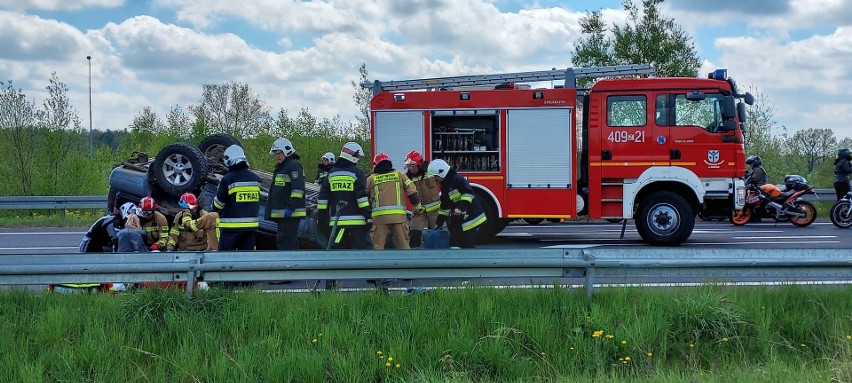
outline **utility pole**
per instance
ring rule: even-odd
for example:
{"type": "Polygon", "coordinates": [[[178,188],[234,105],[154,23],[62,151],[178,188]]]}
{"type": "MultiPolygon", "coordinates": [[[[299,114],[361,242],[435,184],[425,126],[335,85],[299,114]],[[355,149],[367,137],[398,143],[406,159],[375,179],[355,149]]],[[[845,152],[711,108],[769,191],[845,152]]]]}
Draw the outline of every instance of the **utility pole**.
{"type": "Polygon", "coordinates": [[[91,80],[92,76],[91,73],[91,56],[86,56],[87,62],[88,60],[89,78],[88,82],[89,88],[89,121],[90,129],[89,134],[90,154],[89,159],[92,160],[93,158],[93,130],[92,125],[93,127],[92,120],[92,91],[91,80]]]}

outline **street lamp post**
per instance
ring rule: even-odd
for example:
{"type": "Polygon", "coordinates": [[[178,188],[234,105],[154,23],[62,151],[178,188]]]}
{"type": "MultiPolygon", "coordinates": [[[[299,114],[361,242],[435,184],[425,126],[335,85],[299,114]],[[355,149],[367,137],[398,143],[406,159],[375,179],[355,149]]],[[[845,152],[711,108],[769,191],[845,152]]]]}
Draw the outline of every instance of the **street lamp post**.
{"type": "Polygon", "coordinates": [[[90,155],[89,157],[91,161],[93,158],[93,130],[92,125],[93,127],[92,120],[92,97],[91,74],[91,56],[86,56],[88,62],[89,76],[89,83],[88,81],[89,89],[89,121],[90,129],[89,133],[90,155]]]}

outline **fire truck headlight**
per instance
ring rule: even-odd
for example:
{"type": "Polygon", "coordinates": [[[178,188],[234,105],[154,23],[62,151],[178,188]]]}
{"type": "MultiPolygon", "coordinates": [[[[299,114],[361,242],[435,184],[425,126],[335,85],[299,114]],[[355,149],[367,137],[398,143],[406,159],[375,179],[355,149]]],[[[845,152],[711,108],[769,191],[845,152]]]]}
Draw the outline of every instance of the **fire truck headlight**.
{"type": "Polygon", "coordinates": [[[738,186],[736,190],[735,197],[735,202],[734,200],[735,206],[733,207],[737,210],[741,209],[744,207],[745,201],[746,190],[744,186],[738,186]]]}

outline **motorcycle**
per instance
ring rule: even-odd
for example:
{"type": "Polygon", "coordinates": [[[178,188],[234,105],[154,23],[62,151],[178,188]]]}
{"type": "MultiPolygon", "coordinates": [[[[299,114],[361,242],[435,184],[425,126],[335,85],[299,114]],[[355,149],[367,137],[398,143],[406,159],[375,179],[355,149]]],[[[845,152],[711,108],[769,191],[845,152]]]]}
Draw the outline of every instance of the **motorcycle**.
{"type": "Polygon", "coordinates": [[[830,210],[830,218],[832,223],[839,228],[847,228],[852,227],[852,192],[851,192],[834,203],[830,210]]]}
{"type": "Polygon", "coordinates": [[[747,181],[746,199],[744,208],[733,213],[730,220],[736,226],[743,225],[753,218],[771,218],[779,222],[785,222],[789,221],[796,226],[803,227],[811,224],[817,219],[817,211],[813,203],[803,200],[802,197],[807,194],[812,194],[816,196],[813,186],[808,184],[803,177],[796,175],[787,175],[785,179],[785,191],[781,190],[778,186],[769,184],[758,186],[747,181]]]}

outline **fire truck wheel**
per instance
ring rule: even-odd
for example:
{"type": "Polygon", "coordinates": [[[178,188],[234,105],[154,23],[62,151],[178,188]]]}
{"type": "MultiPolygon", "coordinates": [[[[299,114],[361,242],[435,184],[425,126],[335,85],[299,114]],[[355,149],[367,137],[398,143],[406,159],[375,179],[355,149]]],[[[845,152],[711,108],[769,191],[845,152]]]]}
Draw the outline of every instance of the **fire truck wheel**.
{"type": "Polygon", "coordinates": [[[651,194],[643,200],[640,214],[636,222],[637,230],[642,238],[647,242],[654,245],[671,246],[676,246],[687,240],[691,234],[695,223],[695,213],[684,198],[672,192],[660,191],[651,194]]]}

